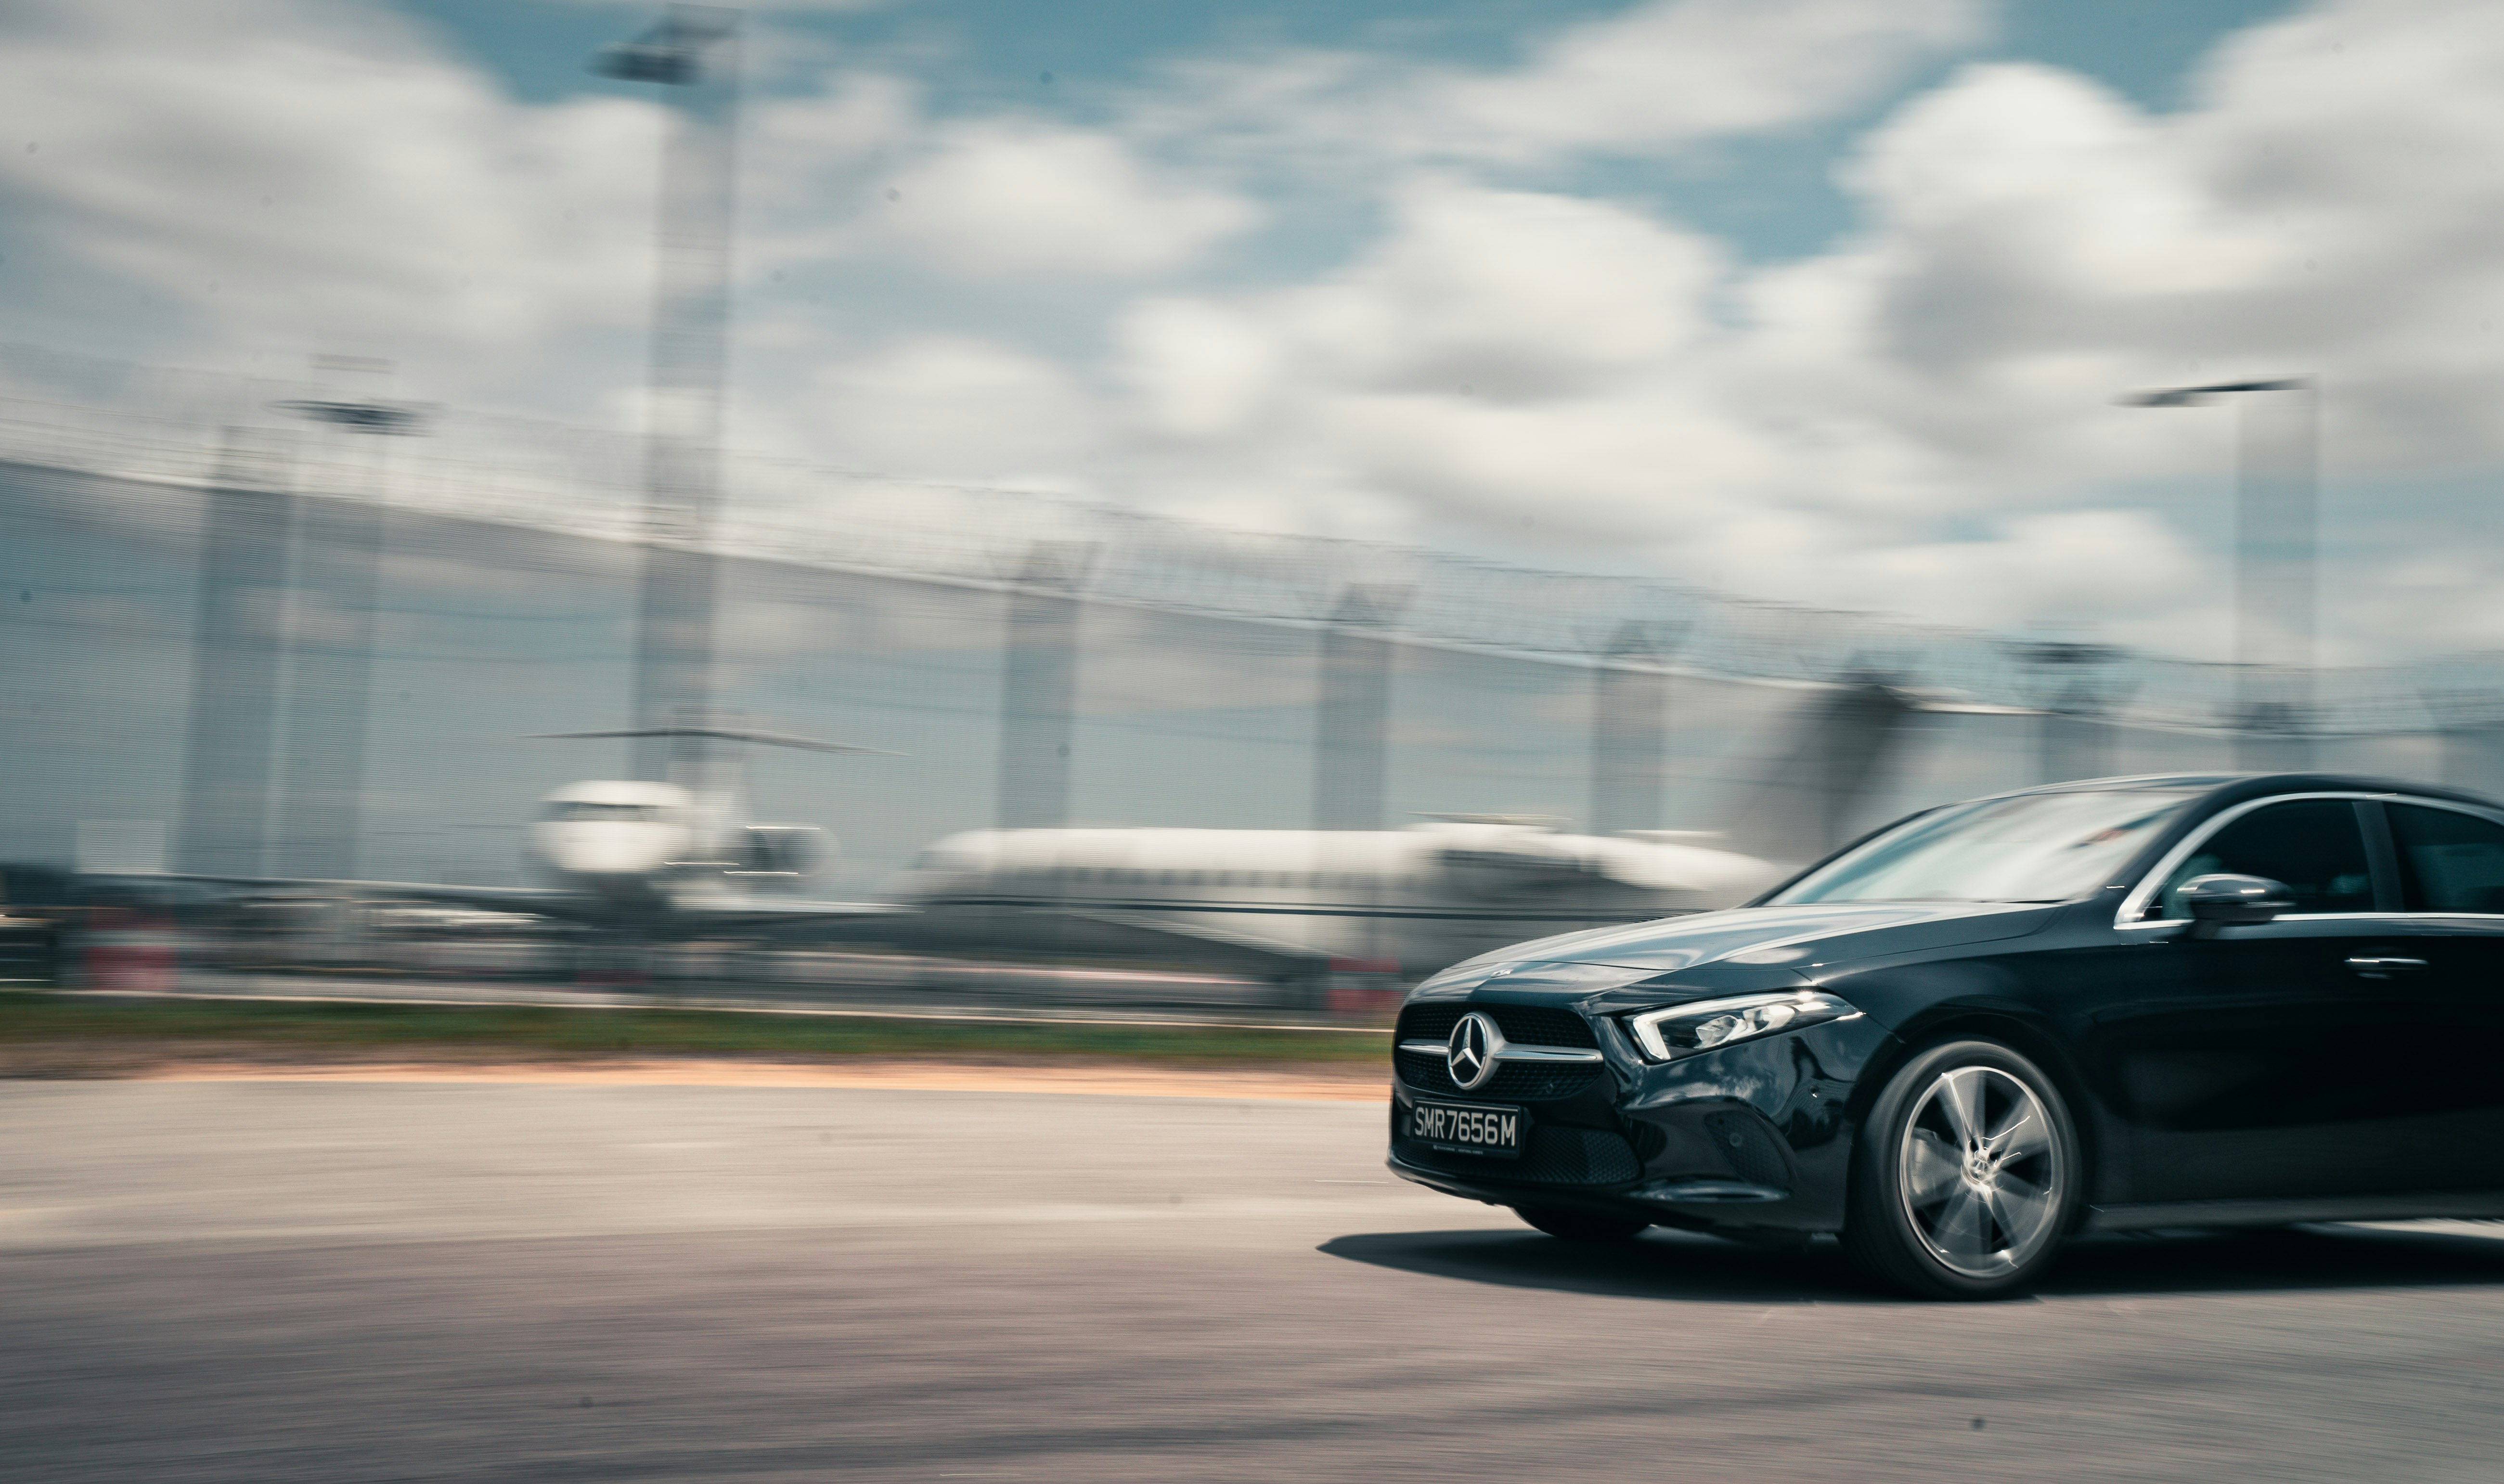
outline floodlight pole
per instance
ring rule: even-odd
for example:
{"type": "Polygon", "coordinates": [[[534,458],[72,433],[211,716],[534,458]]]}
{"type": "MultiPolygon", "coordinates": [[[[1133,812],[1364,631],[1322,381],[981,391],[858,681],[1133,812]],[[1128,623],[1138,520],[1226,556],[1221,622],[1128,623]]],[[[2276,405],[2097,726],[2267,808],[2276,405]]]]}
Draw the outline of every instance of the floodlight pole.
{"type": "MultiPolygon", "coordinates": [[[[662,168],[647,417],[643,568],[640,580],[633,721],[637,730],[702,725],[710,714],[716,576],[710,540],[718,500],[739,55],[737,10],[678,3],[643,37],[603,50],[593,70],[618,80],[656,83],[675,89],[662,168]]],[[[632,770],[637,777],[702,781],[704,742],[686,735],[636,740],[632,770]]]]}
{"type": "Polygon", "coordinates": [[[2257,393],[2295,394],[2276,404],[2240,401],[2239,422],[2234,711],[2239,767],[2278,767],[2287,759],[2269,755],[2311,730],[2317,602],[2317,383],[2311,375],[2168,389],[2125,396],[2122,404],[2148,407],[2195,406],[2228,396],[2257,393]]]}
{"type": "MultiPolygon", "coordinates": [[[[358,874],[376,627],[388,502],[388,438],[423,435],[431,420],[430,408],[379,399],[311,400],[279,401],[275,407],[368,442],[362,491],[341,487],[330,500],[296,500],[292,603],[299,613],[327,616],[327,621],[303,627],[288,640],[283,747],[266,848],[270,868],[283,875],[321,880],[351,879],[358,874]]],[[[389,369],[383,362],[358,368],[389,369]]]]}

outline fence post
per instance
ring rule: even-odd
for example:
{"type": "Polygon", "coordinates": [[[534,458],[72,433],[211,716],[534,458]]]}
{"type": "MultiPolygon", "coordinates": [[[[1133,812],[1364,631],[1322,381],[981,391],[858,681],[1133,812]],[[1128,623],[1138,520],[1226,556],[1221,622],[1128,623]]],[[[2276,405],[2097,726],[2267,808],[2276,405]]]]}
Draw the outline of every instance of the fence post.
{"type": "Polygon", "coordinates": [[[229,427],[206,502],[200,562],[176,869],[194,874],[255,876],[265,871],[264,845],[268,821],[288,542],[294,500],[283,488],[290,445],[283,433],[229,427]]]}
{"type": "Polygon", "coordinates": [[[1321,634],[1313,820],[1316,830],[1380,831],[1385,824],[1388,729],[1394,647],[1381,633],[1407,600],[1407,590],[1358,584],[1346,588],[1321,634]]]}
{"type": "Polygon", "coordinates": [[[1619,624],[1594,669],[1594,702],[1590,776],[1591,797],[1589,828],[1595,835],[1660,828],[1665,780],[1667,676],[1660,664],[1661,649],[1652,625],[1630,619],[1619,624]]]}
{"type": "Polygon", "coordinates": [[[356,871],[378,589],[385,513],[378,500],[334,497],[297,501],[285,737],[274,838],[274,868],[279,874],[326,880],[351,879],[356,871]]]}
{"type": "Polygon", "coordinates": [[[1076,701],[1081,589],[1096,552],[1092,543],[1038,541],[1030,548],[1007,605],[996,820],[1000,829],[1058,828],[1066,824],[1069,811],[1071,747],[1076,701]]]}

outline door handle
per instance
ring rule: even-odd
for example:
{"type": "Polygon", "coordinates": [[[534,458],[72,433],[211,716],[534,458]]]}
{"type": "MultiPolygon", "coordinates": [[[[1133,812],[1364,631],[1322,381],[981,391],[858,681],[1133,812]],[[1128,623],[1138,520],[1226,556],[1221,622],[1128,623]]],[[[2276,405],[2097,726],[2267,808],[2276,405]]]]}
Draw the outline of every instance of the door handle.
{"type": "Polygon", "coordinates": [[[2388,977],[2391,973],[2422,970],[2428,966],[2425,959],[2412,957],[2374,955],[2357,955],[2346,959],[2347,967],[2368,977],[2388,977]]]}

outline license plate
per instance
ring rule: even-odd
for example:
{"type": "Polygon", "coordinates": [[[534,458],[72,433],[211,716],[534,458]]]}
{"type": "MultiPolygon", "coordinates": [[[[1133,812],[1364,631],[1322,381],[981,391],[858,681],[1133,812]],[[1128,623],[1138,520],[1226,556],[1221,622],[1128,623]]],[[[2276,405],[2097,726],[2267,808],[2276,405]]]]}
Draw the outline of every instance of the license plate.
{"type": "Polygon", "coordinates": [[[1416,1102],[1409,1109],[1409,1137],[1440,1151],[1465,1153],[1501,1157],[1519,1157],[1528,1120],[1521,1109],[1514,1107],[1416,1102]]]}

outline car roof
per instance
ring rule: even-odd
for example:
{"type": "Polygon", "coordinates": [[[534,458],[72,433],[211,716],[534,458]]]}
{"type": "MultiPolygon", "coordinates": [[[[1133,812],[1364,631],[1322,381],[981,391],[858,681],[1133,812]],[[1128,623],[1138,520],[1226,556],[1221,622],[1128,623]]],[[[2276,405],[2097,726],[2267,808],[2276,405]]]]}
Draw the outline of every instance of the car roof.
{"type": "Polygon", "coordinates": [[[2504,815],[2504,802],[2462,789],[2358,775],[2313,773],[2226,773],[2218,772],[2123,776],[2042,784],[1920,809],[1871,830],[1772,884],[1744,906],[1771,901],[1836,858],[1915,819],[1974,804],[2041,794],[2133,791],[2190,793],[2197,796],[2198,807],[2184,811],[2122,874],[2133,875],[2217,811],[2252,799],[2281,794],[2323,793],[2387,794],[2453,802],[2504,815]]]}
{"type": "Polygon", "coordinates": [[[2044,793],[2145,790],[2198,792],[2211,796],[2208,802],[2222,805],[2282,793],[2348,792],[2405,795],[2464,803],[2489,810],[2504,809],[2504,804],[2490,797],[2455,787],[2362,775],[2307,772],[2291,773],[2218,773],[2148,775],[2066,781],[2010,791],[2001,797],[2044,793]]]}

